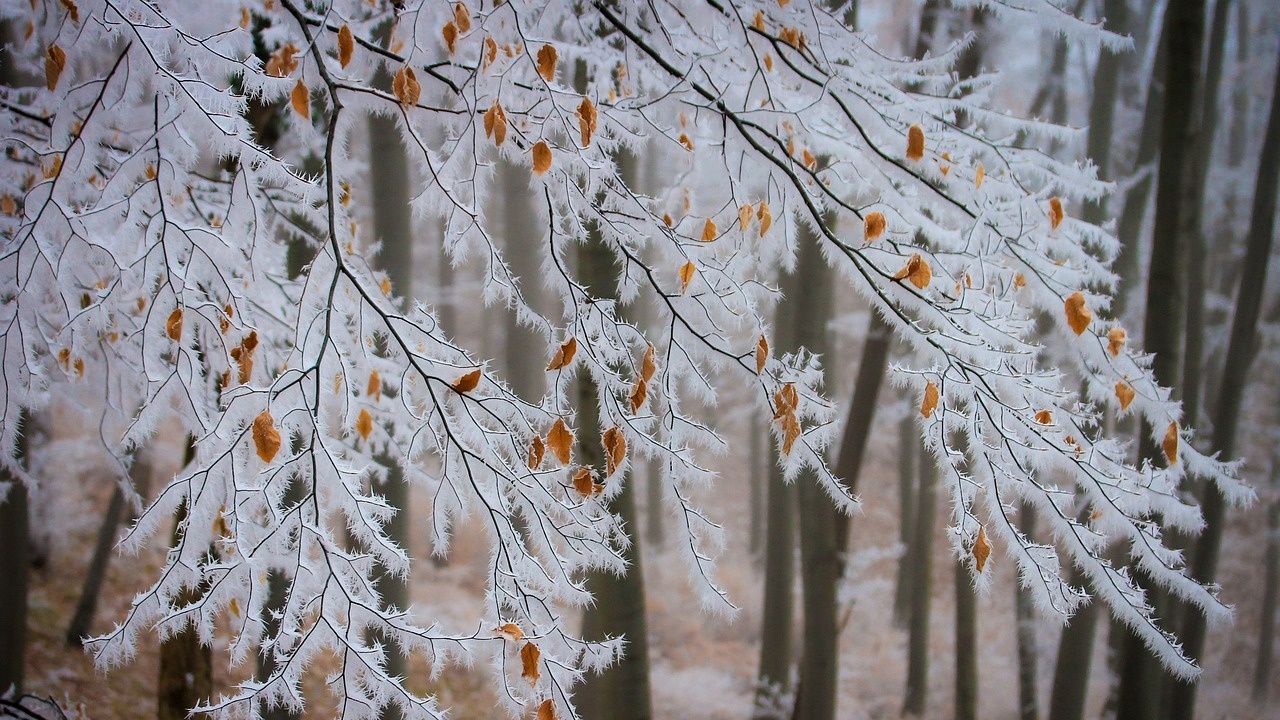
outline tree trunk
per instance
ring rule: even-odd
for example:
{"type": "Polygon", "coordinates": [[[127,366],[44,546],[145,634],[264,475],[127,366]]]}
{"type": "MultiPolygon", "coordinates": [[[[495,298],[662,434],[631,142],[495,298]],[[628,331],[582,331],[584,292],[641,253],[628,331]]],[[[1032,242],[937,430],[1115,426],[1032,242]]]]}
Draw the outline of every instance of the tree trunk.
{"type": "MultiPolygon", "coordinates": [[[[1192,153],[1196,140],[1196,129],[1189,112],[1166,112],[1161,123],[1161,156],[1156,198],[1156,215],[1149,275],[1143,345],[1145,351],[1156,354],[1152,366],[1155,379],[1163,385],[1175,388],[1181,374],[1186,308],[1187,247],[1182,229],[1191,210],[1192,153]]],[[[1199,95],[1199,70],[1204,31],[1204,0],[1185,0],[1171,3],[1166,11],[1163,38],[1167,48],[1166,103],[1169,108],[1193,108],[1199,95]]],[[[1133,632],[1126,629],[1121,673],[1117,696],[1119,718],[1138,720],[1154,720],[1160,704],[1163,669],[1133,632]]],[[[1151,428],[1143,421],[1139,441],[1139,457],[1161,464],[1164,460],[1163,453],[1152,439],[1151,428]]],[[[1167,604],[1158,589],[1147,584],[1149,596],[1159,612],[1167,604]]]]}
{"type": "MultiPolygon", "coordinates": [[[[888,362],[888,354],[892,339],[892,328],[873,308],[870,315],[849,412],[842,437],[835,472],[845,483],[851,492],[856,492],[867,445],[872,429],[880,391],[888,362]]],[[[835,544],[839,553],[847,550],[851,518],[841,513],[837,513],[835,531],[835,544]]]]}
{"type": "MultiPolygon", "coordinates": [[[[910,551],[911,583],[911,610],[909,636],[908,672],[903,712],[904,716],[924,717],[926,711],[928,691],[929,633],[933,524],[936,501],[937,470],[934,459],[925,452],[921,452],[918,462],[919,480],[912,546],[910,551]]],[[[916,447],[920,442],[917,434],[916,447]]]]}
{"type": "MultiPolygon", "coordinates": [[[[527,304],[539,309],[542,289],[540,282],[542,275],[539,247],[543,240],[529,220],[537,214],[533,204],[533,196],[527,183],[528,173],[502,160],[498,173],[500,189],[499,200],[502,204],[505,257],[519,284],[527,304]]],[[[512,389],[523,399],[535,403],[541,399],[546,390],[546,373],[538,360],[545,351],[545,345],[540,334],[533,329],[520,323],[515,313],[509,312],[505,339],[505,376],[512,389]]]]}
{"type": "MultiPolygon", "coordinates": [[[[5,469],[0,468],[0,483],[7,483],[7,492],[0,503],[0,567],[0,616],[3,620],[0,624],[0,696],[12,687],[15,696],[22,693],[24,679],[28,581],[30,569],[29,512],[28,492],[25,483],[5,469]]],[[[29,418],[24,412],[20,422],[16,455],[20,462],[27,454],[27,432],[30,428],[29,418]]]]}
{"type": "MultiPolygon", "coordinates": [[[[1277,73],[1269,119],[1259,164],[1249,236],[1238,291],[1230,338],[1223,367],[1221,392],[1214,420],[1213,451],[1225,458],[1235,458],[1237,434],[1247,378],[1258,346],[1257,328],[1267,277],[1267,265],[1273,242],[1278,191],[1280,187],[1280,73],[1277,73]]],[[[1215,579],[1224,523],[1226,500],[1215,484],[1205,486],[1202,508],[1205,520],[1205,528],[1196,545],[1191,566],[1191,576],[1203,583],[1212,583],[1215,579]]],[[[1189,658],[1202,657],[1205,641],[1205,618],[1198,613],[1188,613],[1180,635],[1189,658]]],[[[1172,718],[1188,720],[1193,717],[1197,685],[1179,681],[1172,689],[1172,718]]]]}
{"type": "MultiPolygon", "coordinates": [[[[123,491],[117,485],[113,491],[96,540],[93,554],[86,570],[80,598],[65,636],[66,643],[73,647],[81,647],[83,639],[89,636],[96,611],[96,607],[111,557],[114,552],[117,532],[124,515],[126,502],[123,491]]],[[[148,491],[151,463],[148,453],[144,450],[135,454],[130,470],[131,481],[135,489],[145,498],[148,491]]]]}
{"type": "MultiPolygon", "coordinates": [[[[650,671],[643,563],[638,542],[633,541],[622,553],[628,568],[621,577],[605,571],[590,572],[585,584],[596,601],[584,611],[583,636],[587,641],[624,636],[627,644],[622,658],[598,676],[589,676],[578,693],[576,700],[580,714],[587,718],[615,718],[619,720],[646,720],[652,716],[650,671]]],[[[583,464],[596,468],[604,467],[602,436],[597,387],[585,373],[579,377],[578,425],[579,448],[583,464]]],[[[617,298],[613,255],[598,237],[591,237],[578,251],[579,279],[593,296],[599,298],[617,298]]],[[[633,472],[609,506],[610,511],[618,515],[625,528],[640,528],[636,498],[635,477],[633,472]]],[[[629,185],[635,185],[638,159],[629,153],[619,152],[616,157],[620,177],[629,185]]],[[[585,68],[579,63],[577,80],[580,87],[585,87],[585,68]]]]}
{"type": "MultiPolygon", "coordinates": [[[[1093,79],[1093,92],[1089,115],[1089,131],[1087,143],[1087,154],[1097,167],[1101,179],[1112,178],[1111,150],[1114,134],[1115,105],[1126,64],[1120,54],[1101,47],[1093,79]]],[[[1129,26],[1127,0],[1105,0],[1103,5],[1107,30],[1124,33],[1129,26]]],[[[1087,201],[1081,214],[1085,221],[1094,224],[1100,224],[1107,219],[1107,203],[1105,198],[1098,201],[1087,201]]]]}
{"type": "MultiPolygon", "coordinates": [[[[842,561],[841,548],[836,543],[837,517],[841,515],[811,472],[804,470],[796,480],[799,512],[804,521],[799,524],[803,613],[803,639],[795,717],[807,720],[834,720],[838,671],[837,587],[841,574],[842,561]]],[[[828,358],[827,326],[832,308],[832,274],[822,256],[819,239],[807,225],[802,225],[798,240],[800,245],[796,276],[801,279],[792,303],[797,344],[828,358]]]]}
{"type": "Polygon", "coordinates": [[[749,552],[753,558],[760,558],[764,546],[765,536],[766,510],[765,497],[767,490],[766,474],[762,457],[766,439],[759,420],[752,415],[748,420],[748,475],[750,484],[749,533],[749,552]]]}
{"type": "Polygon", "coordinates": [[[1252,689],[1252,700],[1257,707],[1264,707],[1267,703],[1272,677],[1272,663],[1278,590],[1280,586],[1280,453],[1273,455],[1271,473],[1271,498],[1268,504],[1268,528],[1266,536],[1266,551],[1264,589],[1261,601],[1261,613],[1258,636],[1259,644],[1252,689]]]}
{"type": "MultiPolygon", "coordinates": [[[[1017,638],[1019,698],[1019,720],[1039,720],[1037,671],[1038,657],[1036,638],[1036,622],[1034,602],[1029,590],[1022,587],[1021,582],[1015,582],[1016,631],[1017,638]]],[[[1019,514],[1023,532],[1029,540],[1034,541],[1035,531],[1035,512],[1025,501],[1021,503],[1019,514]]]]}
{"type": "Polygon", "coordinates": [[[916,498],[915,491],[917,479],[916,461],[918,457],[919,435],[909,406],[899,425],[899,460],[898,465],[900,512],[900,543],[903,549],[898,566],[894,605],[896,625],[907,628],[911,615],[912,587],[912,551],[914,539],[914,517],[916,509],[916,498]]]}
{"type": "Polygon", "coordinates": [[[956,720],[976,720],[978,716],[979,683],[978,679],[977,628],[977,595],[967,561],[957,558],[954,563],[955,579],[955,716],[956,720]]]}
{"type": "Polygon", "coordinates": [[[1244,82],[1243,76],[1248,73],[1252,65],[1250,55],[1250,28],[1248,2],[1236,2],[1237,11],[1235,41],[1236,53],[1234,89],[1232,95],[1232,124],[1229,147],[1229,162],[1232,167],[1239,167],[1243,164],[1247,147],[1249,107],[1250,103],[1250,83],[1244,82]]]}

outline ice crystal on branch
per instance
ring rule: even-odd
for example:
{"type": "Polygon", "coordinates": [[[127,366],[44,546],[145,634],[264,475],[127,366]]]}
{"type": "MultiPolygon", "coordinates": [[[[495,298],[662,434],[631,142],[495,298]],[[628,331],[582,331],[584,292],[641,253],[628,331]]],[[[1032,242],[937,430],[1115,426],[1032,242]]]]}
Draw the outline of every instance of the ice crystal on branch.
{"type": "MultiPolygon", "coordinates": [[[[976,555],[979,574],[1002,548],[1045,609],[1067,616],[1087,597],[1064,578],[1077,565],[1105,603],[1180,675],[1195,671],[1156,622],[1128,571],[1100,557],[1115,542],[1157,583],[1217,618],[1227,613],[1210,591],[1187,578],[1156,523],[1195,530],[1201,517],[1174,492],[1187,473],[1214,480],[1234,499],[1248,495],[1221,464],[1179,441],[1179,408],[1153,380],[1146,360],[1105,317],[1114,239],[1069,211],[1107,191],[1092,172],[1008,141],[1060,137],[1068,130],[1013,118],[952,93],[958,47],[922,62],[889,58],[824,10],[801,2],[612,2],[372,3],[365,0],[171,3],[5,1],[0,12],[21,39],[13,44],[18,82],[3,88],[7,151],[0,164],[4,405],[0,434],[9,466],[19,412],[91,384],[109,412],[130,425],[113,452],[146,442],[160,423],[178,423],[192,438],[194,458],[157,496],[125,543],[164,542],[156,532],[177,513],[181,531],[164,570],[115,630],[92,643],[102,665],[127,661],[142,630],[194,626],[207,641],[216,622],[230,622],[236,663],[270,646],[277,668],[267,679],[244,683],[206,708],[227,716],[253,717],[262,701],[299,706],[301,672],[322,652],[339,658],[344,718],[372,717],[389,702],[418,718],[443,712],[386,673],[384,649],[366,639],[374,629],[432,663],[488,661],[505,708],[514,715],[550,707],[571,718],[573,682],[616,658],[620,643],[586,644],[565,630],[564,611],[588,600],[579,578],[587,568],[623,569],[620,551],[629,541],[603,501],[618,493],[630,458],[659,458],[667,503],[687,530],[686,561],[707,605],[725,607],[709,558],[722,537],[713,512],[693,505],[689,489],[713,479],[701,459],[724,441],[683,409],[728,382],[746,383],[772,424],[788,478],[807,465],[840,508],[857,504],[822,460],[835,420],[813,355],[769,355],[776,269],[793,264],[799,227],[809,225],[841,279],[892,324],[916,358],[897,378],[924,393],[923,431],[952,488],[956,550],[976,555]],[[419,176],[410,192],[417,213],[443,222],[448,253],[484,262],[486,300],[512,307],[545,338],[549,393],[521,399],[479,357],[445,338],[432,314],[403,300],[367,263],[377,240],[360,227],[366,170],[350,147],[370,113],[393,118],[419,176]],[[388,458],[436,499],[430,529],[443,547],[455,517],[481,517],[492,545],[486,600],[471,627],[449,628],[381,604],[374,566],[407,574],[410,560],[383,529],[395,510],[369,488],[388,458]],[[514,277],[487,202],[500,172],[521,172],[537,196],[543,277],[514,277]],[[1099,435],[1099,411],[1110,405],[1168,430],[1169,467],[1131,467],[1123,446],[1099,435]],[[594,380],[608,455],[606,467],[577,466],[574,374],[594,380]],[[589,237],[611,253],[620,298],[598,297],[570,260],[589,237]],[[662,155],[667,173],[645,195],[622,177],[618,157],[641,150],[662,155]],[[1007,511],[1023,499],[1046,521],[1056,545],[1030,545],[1007,511]],[[262,622],[268,570],[292,584],[277,631],[262,622]],[[557,293],[558,313],[539,313],[521,291],[540,282],[557,293]],[[642,328],[623,319],[625,307],[645,303],[660,319],[642,328]],[[1087,390],[1048,364],[1042,344],[1054,346],[1087,390]],[[301,276],[287,272],[290,245],[307,256],[301,276]],[[1057,318],[1048,339],[1032,333],[1039,315],[1057,318]],[[269,123],[288,130],[268,148],[269,123]]],[[[1033,16],[1070,35],[1123,43],[1043,2],[995,5],[996,15],[1033,16]]]]}

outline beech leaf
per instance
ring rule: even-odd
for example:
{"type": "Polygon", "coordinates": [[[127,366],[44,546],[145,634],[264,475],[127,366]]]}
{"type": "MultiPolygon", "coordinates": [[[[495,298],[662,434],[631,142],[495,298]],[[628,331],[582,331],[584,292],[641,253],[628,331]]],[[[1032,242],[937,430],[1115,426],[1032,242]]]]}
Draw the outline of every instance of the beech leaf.
{"type": "Polygon", "coordinates": [[[278,452],[281,446],[281,435],[274,425],[274,419],[268,411],[264,410],[255,418],[252,427],[252,437],[257,455],[265,463],[270,463],[278,452]]]}

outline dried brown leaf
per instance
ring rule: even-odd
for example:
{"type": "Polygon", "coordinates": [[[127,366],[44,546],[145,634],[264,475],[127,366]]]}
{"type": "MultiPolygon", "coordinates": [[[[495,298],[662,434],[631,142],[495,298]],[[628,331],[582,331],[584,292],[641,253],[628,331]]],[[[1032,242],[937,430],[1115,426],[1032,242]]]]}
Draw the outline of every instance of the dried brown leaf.
{"type": "Polygon", "coordinates": [[[985,179],[985,166],[980,162],[977,166],[975,173],[975,188],[981,188],[982,185],[985,179]]]}
{"type": "Polygon", "coordinates": [[[629,398],[632,413],[635,415],[644,404],[647,398],[647,383],[642,379],[637,379],[632,388],[629,394],[629,398]]]}
{"type": "Polygon", "coordinates": [[[529,448],[528,461],[528,467],[532,470],[536,470],[541,467],[543,461],[545,456],[546,446],[541,436],[534,436],[529,448]]]}
{"type": "Polygon", "coordinates": [[[290,99],[293,110],[305,120],[310,120],[310,94],[308,88],[300,78],[291,93],[290,99]]]}
{"type": "Polygon", "coordinates": [[[524,638],[524,632],[514,623],[507,622],[497,627],[493,628],[492,632],[514,641],[518,641],[524,638]]]}
{"type": "Polygon", "coordinates": [[[532,686],[537,684],[540,676],[539,663],[541,653],[537,646],[531,642],[524,644],[520,652],[522,665],[522,677],[532,686]]]}
{"type": "Polygon", "coordinates": [[[913,253],[904,267],[894,276],[895,281],[906,279],[919,289],[923,290],[929,286],[932,278],[931,268],[919,253],[913,253]]]}
{"type": "Polygon", "coordinates": [[[938,404],[940,396],[938,388],[932,381],[927,381],[920,410],[921,415],[926,419],[930,419],[938,404]]]}
{"type": "Polygon", "coordinates": [[[1128,382],[1121,380],[1115,384],[1115,394],[1120,403],[1120,407],[1122,412],[1127,409],[1136,396],[1136,391],[1128,382]]]}
{"type": "Polygon", "coordinates": [[[625,436],[620,427],[614,426],[606,430],[602,436],[602,442],[606,455],[606,477],[612,476],[625,459],[627,447],[625,436]]]}
{"type": "Polygon", "coordinates": [[[1112,356],[1118,356],[1125,346],[1127,334],[1123,328],[1118,326],[1112,328],[1108,333],[1108,350],[1112,356]]]}
{"type": "Polygon", "coordinates": [[[373,370],[370,374],[368,379],[366,391],[367,396],[380,397],[382,385],[379,372],[377,370],[373,370]]]}
{"type": "Polygon", "coordinates": [[[577,115],[579,119],[581,143],[582,147],[589,147],[591,144],[592,137],[597,129],[598,117],[598,113],[595,106],[589,98],[584,96],[577,110],[577,115]]]}
{"type": "Polygon", "coordinates": [[[1070,295],[1064,302],[1065,313],[1069,325],[1075,334],[1080,335],[1090,326],[1093,317],[1092,313],[1086,305],[1086,300],[1083,294],[1078,291],[1070,295]]]}
{"type": "Polygon", "coordinates": [[[537,54],[537,68],[538,72],[546,82],[552,82],[555,80],[558,57],[558,52],[554,46],[550,44],[544,44],[539,50],[537,54]]]}
{"type": "Polygon", "coordinates": [[[459,34],[458,28],[454,21],[450,21],[445,24],[441,30],[441,34],[449,54],[452,56],[456,50],[456,45],[459,34]]]}
{"type": "Polygon", "coordinates": [[[975,566],[979,574],[983,572],[987,561],[991,553],[992,548],[985,533],[985,528],[980,525],[978,534],[972,549],[972,553],[975,561],[975,566]]]}
{"type": "Polygon", "coordinates": [[[1168,427],[1162,442],[1162,448],[1167,459],[1170,465],[1176,464],[1178,460],[1179,440],[1179,428],[1177,422],[1172,422],[1168,427]]]}
{"type": "Polygon", "coordinates": [[[1046,409],[1037,412],[1034,417],[1036,422],[1042,425],[1052,425],[1054,421],[1052,412],[1046,409]]]}
{"type": "Polygon", "coordinates": [[[270,463],[278,452],[281,446],[281,435],[274,425],[274,420],[270,413],[264,409],[255,419],[252,425],[252,438],[257,456],[265,463],[270,463]]]}
{"type": "Polygon", "coordinates": [[[764,237],[772,223],[772,218],[770,208],[767,202],[762,200],[759,204],[757,210],[757,218],[760,222],[760,228],[759,233],[760,237],[764,237]]]}
{"type": "Polygon", "coordinates": [[[393,91],[398,100],[405,106],[412,106],[417,104],[420,98],[421,88],[415,72],[411,66],[403,65],[396,73],[393,80],[393,91]]]}
{"type": "Polygon", "coordinates": [[[543,175],[551,168],[552,160],[552,152],[546,141],[540,141],[534,145],[532,150],[533,168],[534,173],[538,175],[543,175]]]}
{"type": "Polygon", "coordinates": [[[66,54],[64,50],[55,43],[50,45],[47,50],[45,62],[46,85],[49,91],[54,91],[58,84],[61,75],[65,67],[66,61],[66,54]]]}
{"type": "Polygon", "coordinates": [[[576,356],[577,342],[575,337],[569,337],[558,349],[551,361],[546,368],[549,371],[559,370],[568,366],[576,356]]]}
{"type": "Polygon", "coordinates": [[[908,139],[906,155],[907,159],[913,161],[918,161],[923,159],[925,151],[925,135],[922,127],[917,124],[912,124],[908,130],[908,139]]]}
{"type": "Polygon", "coordinates": [[[554,703],[552,699],[548,698],[541,703],[537,712],[536,720],[557,720],[557,715],[554,703]]]}
{"type": "Polygon", "coordinates": [[[718,233],[718,229],[713,219],[707,217],[700,238],[701,242],[713,242],[717,237],[718,233]]]}
{"type": "Polygon", "coordinates": [[[467,393],[473,391],[478,385],[482,375],[482,368],[478,368],[465,374],[460,377],[452,384],[452,388],[459,393],[467,393]]]}
{"type": "Polygon", "coordinates": [[[338,35],[338,57],[341,68],[345,68],[349,64],[353,57],[355,43],[352,31],[346,23],[340,29],[338,35]]]}
{"type": "Polygon", "coordinates": [[[1057,197],[1052,197],[1049,202],[1049,217],[1052,230],[1056,230],[1065,218],[1065,213],[1062,201],[1057,197]]]}
{"type": "Polygon", "coordinates": [[[183,312],[180,307],[174,309],[167,318],[165,326],[167,336],[174,341],[180,341],[183,329],[183,312]]]}
{"type": "Polygon", "coordinates": [[[558,418],[547,436],[547,443],[552,452],[562,465],[568,465],[571,460],[574,435],[562,418],[558,418]]]}
{"type": "Polygon", "coordinates": [[[687,290],[696,273],[696,266],[691,260],[682,265],[679,271],[679,275],[681,284],[681,294],[684,294],[687,290]]]}
{"type": "Polygon", "coordinates": [[[869,243],[882,237],[887,227],[887,222],[885,216],[880,211],[873,211],[866,215],[864,221],[864,241],[869,243]]]}
{"type": "Polygon", "coordinates": [[[656,365],[655,356],[656,352],[655,348],[652,344],[648,344],[645,354],[642,360],[641,379],[646,383],[650,381],[656,371],[656,365]]]}
{"type": "Polygon", "coordinates": [[[367,441],[373,429],[372,417],[367,409],[362,408],[358,414],[355,429],[362,439],[367,441]]]}
{"type": "Polygon", "coordinates": [[[461,2],[457,2],[454,7],[454,21],[460,34],[466,34],[471,28],[471,15],[466,5],[461,2]]]}
{"type": "Polygon", "coordinates": [[[755,356],[757,375],[762,374],[769,356],[769,345],[766,337],[762,334],[758,339],[755,352],[755,356]]]}

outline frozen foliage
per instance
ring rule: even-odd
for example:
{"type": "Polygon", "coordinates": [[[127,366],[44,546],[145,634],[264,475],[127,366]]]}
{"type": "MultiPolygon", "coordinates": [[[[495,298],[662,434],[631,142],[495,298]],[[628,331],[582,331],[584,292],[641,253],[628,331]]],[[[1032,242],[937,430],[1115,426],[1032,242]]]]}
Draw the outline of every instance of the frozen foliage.
{"type": "MultiPolygon", "coordinates": [[[[1214,480],[1234,500],[1249,496],[1225,465],[1197,453],[1177,424],[1180,408],[1152,379],[1148,359],[1104,319],[1116,241],[1103,229],[1070,218],[1070,209],[1107,191],[1090,167],[1064,164],[1033,148],[1074,131],[1011,118],[964,93],[951,71],[962,46],[920,62],[888,58],[834,15],[805,2],[612,2],[390,3],[365,0],[161,3],[132,0],[2,0],[18,63],[0,98],[7,152],[0,162],[2,461],[11,466],[19,412],[87,387],[129,430],[104,442],[121,459],[165,422],[190,434],[194,459],[163,489],[124,543],[167,542],[167,522],[177,515],[180,532],[163,571],[115,630],[92,643],[102,666],[127,662],[142,632],[194,626],[207,641],[218,623],[231,625],[233,663],[269,650],[278,662],[269,678],[243,683],[205,708],[225,717],[254,717],[266,703],[301,706],[300,675],[320,654],[336,657],[335,700],[345,718],[373,717],[388,702],[414,717],[439,717],[444,710],[387,675],[375,628],[439,668],[449,661],[487,664],[513,716],[551,702],[561,717],[572,717],[571,688],[582,672],[612,661],[622,643],[586,644],[566,631],[565,610],[585,602],[584,569],[621,569],[626,535],[601,501],[619,492],[630,456],[656,460],[692,576],[708,606],[728,608],[711,566],[721,529],[687,490],[713,479],[698,459],[724,442],[683,408],[688,400],[714,401],[718,382],[752,385],[758,412],[770,414],[788,478],[807,465],[841,509],[857,504],[821,460],[835,420],[813,356],[771,356],[764,345],[777,268],[793,265],[799,226],[809,225],[844,282],[889,320],[919,360],[896,378],[938,401],[921,426],[952,490],[954,549],[966,555],[988,535],[1015,561],[1042,610],[1066,617],[1088,599],[1064,568],[1077,565],[1105,604],[1181,676],[1197,672],[1153,618],[1132,566],[1217,620],[1228,612],[1160,540],[1164,527],[1198,529],[1201,515],[1176,493],[1187,474],[1214,480]],[[486,267],[485,301],[510,306],[545,338],[548,359],[572,337],[577,350],[541,398],[519,398],[474,355],[444,336],[429,309],[405,304],[367,262],[377,243],[361,225],[368,171],[349,146],[371,112],[394,118],[421,179],[411,190],[415,212],[442,221],[451,258],[478,257],[486,267]],[[408,573],[409,559],[382,531],[393,509],[368,488],[387,456],[432,498],[431,532],[442,549],[456,518],[479,517],[491,541],[487,599],[469,628],[418,624],[402,609],[381,607],[374,566],[408,573]],[[513,277],[486,201],[499,172],[515,165],[537,193],[542,278],[513,277]],[[585,372],[598,384],[600,423],[626,441],[615,468],[591,468],[602,495],[568,453],[575,419],[571,382],[585,372]],[[1100,434],[1100,413],[1120,406],[1118,383],[1128,412],[1145,418],[1177,462],[1132,467],[1126,447],[1100,434]],[[571,268],[578,245],[597,236],[613,254],[621,300],[594,298],[571,268]],[[622,151],[664,153],[667,183],[650,197],[623,183],[616,163],[622,151]],[[1041,515],[1055,545],[1029,544],[1008,513],[1023,498],[1041,515]],[[292,585],[276,632],[263,621],[268,571],[281,572],[292,585]],[[275,106],[289,124],[285,139],[269,152],[249,117],[275,106]],[[520,292],[540,280],[561,300],[557,314],[539,314],[520,292]],[[659,330],[647,334],[619,318],[625,305],[653,305],[659,330]],[[286,272],[291,243],[308,258],[301,277],[286,272]],[[1118,568],[1099,554],[1118,542],[1132,564],[1118,568]],[[1066,370],[1048,366],[1044,347],[1068,359],[1066,370]]],[[[1071,36],[1123,43],[1039,0],[984,3],[1020,22],[1030,17],[1071,36]]]]}

